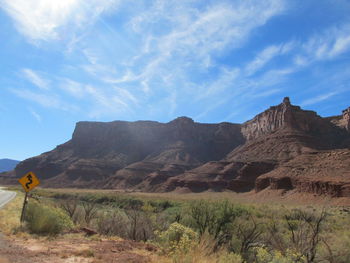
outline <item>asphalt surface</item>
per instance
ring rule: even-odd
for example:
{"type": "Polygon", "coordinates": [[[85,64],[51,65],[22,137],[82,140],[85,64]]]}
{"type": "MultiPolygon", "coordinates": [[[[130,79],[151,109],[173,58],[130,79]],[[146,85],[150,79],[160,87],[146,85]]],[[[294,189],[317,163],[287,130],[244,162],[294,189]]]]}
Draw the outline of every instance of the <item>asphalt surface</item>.
{"type": "Polygon", "coordinates": [[[16,195],[16,193],[14,192],[2,190],[0,186],[0,209],[6,204],[12,200],[16,195]]]}

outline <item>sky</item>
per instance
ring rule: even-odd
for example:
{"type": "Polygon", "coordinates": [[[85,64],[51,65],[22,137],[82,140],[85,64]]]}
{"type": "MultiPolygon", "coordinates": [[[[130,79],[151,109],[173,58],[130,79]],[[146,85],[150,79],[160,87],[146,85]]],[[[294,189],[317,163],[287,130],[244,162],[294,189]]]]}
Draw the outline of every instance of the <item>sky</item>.
{"type": "Polygon", "coordinates": [[[315,111],[322,116],[340,115],[342,110],[350,106],[350,1],[343,0],[178,0],[0,0],[0,120],[1,126],[0,157],[21,160],[46,152],[69,140],[78,121],[149,120],[167,122],[179,116],[187,116],[198,122],[212,123],[225,122],[243,123],[270,106],[279,104],[285,96],[290,96],[292,104],[315,111]]]}

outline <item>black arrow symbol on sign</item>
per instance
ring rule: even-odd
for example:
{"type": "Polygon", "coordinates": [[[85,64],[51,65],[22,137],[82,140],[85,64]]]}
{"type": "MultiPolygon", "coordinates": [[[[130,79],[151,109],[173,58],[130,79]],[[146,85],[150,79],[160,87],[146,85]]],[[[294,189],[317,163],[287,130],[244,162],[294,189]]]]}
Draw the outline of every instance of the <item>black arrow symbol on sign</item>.
{"type": "Polygon", "coordinates": [[[29,185],[32,184],[33,180],[32,182],[32,175],[28,175],[27,177],[28,181],[25,185],[28,190],[30,188],[29,185]]]}

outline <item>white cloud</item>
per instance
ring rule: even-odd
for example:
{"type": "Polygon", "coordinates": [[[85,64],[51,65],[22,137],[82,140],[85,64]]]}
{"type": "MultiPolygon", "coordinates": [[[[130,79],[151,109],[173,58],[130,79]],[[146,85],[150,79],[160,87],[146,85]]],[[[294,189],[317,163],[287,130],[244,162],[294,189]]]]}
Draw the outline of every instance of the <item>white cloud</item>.
{"type": "Polygon", "coordinates": [[[89,98],[93,100],[93,105],[92,103],[91,108],[88,113],[90,117],[95,118],[107,114],[105,113],[112,114],[130,112],[132,111],[128,104],[121,97],[116,94],[112,93],[110,94],[103,90],[90,85],[85,86],[86,93],[90,96],[89,98]]]}
{"type": "Polygon", "coordinates": [[[330,98],[339,93],[340,92],[330,92],[325,94],[324,94],[305,100],[301,103],[301,106],[306,106],[318,103],[326,100],[330,98]]]}
{"type": "Polygon", "coordinates": [[[24,89],[10,89],[10,91],[19,97],[33,102],[39,105],[47,108],[51,108],[58,109],[66,111],[75,111],[78,109],[76,106],[67,104],[62,101],[61,100],[57,95],[53,94],[47,94],[34,92],[30,90],[24,89]]]}
{"type": "Polygon", "coordinates": [[[316,35],[310,38],[303,46],[306,53],[309,57],[308,59],[311,61],[324,60],[333,59],[338,56],[349,50],[350,50],[350,24],[345,24],[345,25],[334,27],[327,29],[324,33],[316,35]]]}
{"type": "Polygon", "coordinates": [[[228,102],[228,100],[232,97],[228,96],[220,100],[218,100],[208,106],[202,111],[197,115],[193,118],[196,120],[199,120],[207,115],[207,114],[220,106],[224,105],[223,104],[228,102]]]}
{"type": "Polygon", "coordinates": [[[30,108],[29,107],[29,111],[32,116],[40,123],[42,122],[42,118],[37,112],[30,108]]]}
{"type": "Polygon", "coordinates": [[[84,90],[84,86],[80,83],[66,78],[64,79],[62,79],[60,84],[59,85],[60,88],[68,93],[74,97],[78,98],[82,98],[85,94],[84,90]]]}
{"type": "Polygon", "coordinates": [[[293,62],[296,66],[301,67],[307,66],[310,62],[309,62],[307,57],[303,56],[298,54],[299,55],[295,55],[293,59],[293,62]]]}
{"type": "Polygon", "coordinates": [[[140,76],[135,76],[129,69],[124,75],[119,78],[107,77],[103,79],[102,80],[107,83],[112,84],[126,83],[129,82],[134,81],[140,78],[138,77],[140,76]]]}
{"type": "Polygon", "coordinates": [[[138,104],[138,99],[127,90],[125,89],[119,88],[115,88],[116,91],[120,98],[124,99],[124,101],[126,100],[135,104],[138,104]]]}
{"type": "Polygon", "coordinates": [[[112,0],[92,0],[88,1],[80,0],[0,0],[0,7],[8,13],[12,18],[18,31],[32,41],[45,41],[63,39],[69,35],[70,37],[73,35],[67,34],[70,32],[79,29],[95,22],[101,13],[108,11],[116,5],[120,1],[112,0]]]}
{"type": "Polygon", "coordinates": [[[204,86],[196,99],[201,100],[207,98],[211,98],[215,95],[224,91],[228,88],[233,86],[238,78],[241,71],[237,68],[227,69],[223,68],[218,78],[212,82],[208,86],[204,86]]]}
{"type": "Polygon", "coordinates": [[[30,69],[22,69],[22,72],[25,78],[31,82],[33,84],[39,88],[43,90],[48,90],[49,88],[49,83],[46,79],[39,75],[40,74],[30,69]]]}
{"type": "MultiPolygon", "coordinates": [[[[136,1],[134,11],[129,10],[132,17],[122,30],[127,31],[127,37],[131,35],[132,40],[124,51],[120,33],[109,34],[96,36],[88,42],[86,38],[80,50],[88,63],[78,66],[83,70],[99,84],[94,83],[95,88],[91,89],[72,83],[65,83],[64,90],[77,98],[81,92],[85,94],[84,98],[95,98],[95,108],[94,112],[96,116],[111,112],[124,111],[132,109],[134,105],[146,104],[156,96],[158,101],[168,102],[170,115],[174,111],[182,98],[179,94],[184,94],[200,100],[214,96],[233,88],[238,72],[236,68],[228,68],[211,75],[203,85],[196,85],[192,81],[193,75],[202,74],[210,67],[215,68],[217,57],[222,57],[225,53],[241,47],[249,38],[253,30],[263,25],[271,18],[282,13],[286,7],[285,0],[273,0],[261,1],[257,0],[239,1],[210,1],[203,4],[198,1],[190,0],[179,1],[171,0],[157,0],[140,4],[136,1]],[[115,49],[120,49],[120,53],[124,53],[121,60],[112,55],[115,49]]],[[[282,54],[283,45],[279,49],[282,54]]]]}
{"type": "Polygon", "coordinates": [[[256,82],[243,78],[247,71],[250,75],[261,69],[277,56],[288,52],[288,45],[279,45],[268,47],[257,56],[245,70],[245,65],[234,67],[226,66],[219,69],[216,58],[221,58],[233,50],[242,47],[254,30],[263,25],[272,18],[283,13],[286,8],[286,0],[207,1],[204,5],[201,1],[189,0],[180,1],[174,0],[160,0],[140,3],[134,0],[135,8],[127,14],[133,16],[122,29],[124,33],[98,30],[99,36],[87,35],[82,38],[74,32],[96,21],[102,13],[119,2],[112,0],[93,0],[89,1],[75,0],[0,0],[5,10],[14,20],[19,31],[33,41],[47,41],[68,38],[68,51],[77,53],[69,53],[67,57],[83,56],[84,62],[79,61],[79,65],[75,65],[75,72],[79,72],[79,78],[88,76],[91,86],[75,81],[69,71],[61,77],[49,77],[53,86],[49,94],[34,93],[28,90],[14,91],[17,95],[48,107],[46,100],[52,98],[51,107],[59,108],[63,106],[59,95],[70,96],[68,100],[90,101],[90,109],[86,112],[94,117],[129,112],[140,105],[152,101],[152,105],[166,104],[169,114],[173,114],[183,100],[190,98],[198,102],[222,96],[231,97],[251,87],[256,82]],[[124,49],[120,40],[126,31],[126,43],[129,49],[124,49]],[[126,53],[121,59],[115,57],[114,52],[126,53]],[[207,74],[201,84],[196,84],[196,79],[207,74]],[[154,104],[154,100],[160,101],[160,104],[154,104]],[[208,71],[214,67],[214,73],[208,71]]]}
{"type": "Polygon", "coordinates": [[[133,28],[138,32],[145,34],[145,45],[144,49],[146,53],[154,52],[159,52],[163,55],[175,54],[183,56],[190,54],[195,57],[207,58],[207,54],[212,54],[212,52],[239,47],[249,36],[251,31],[255,28],[263,25],[272,17],[281,13],[285,7],[284,1],[280,0],[259,1],[253,0],[247,1],[219,2],[210,4],[202,11],[190,5],[191,1],[185,1],[182,5],[177,1],[157,1],[155,5],[144,13],[134,17],[131,23],[133,28]],[[168,31],[158,36],[151,31],[157,29],[157,23],[163,23],[167,25],[168,31]],[[149,46],[151,40],[153,45],[149,46]]]}
{"type": "Polygon", "coordinates": [[[293,42],[290,42],[283,45],[273,45],[269,46],[261,51],[256,57],[254,60],[249,63],[248,64],[245,69],[247,76],[252,75],[262,68],[269,62],[274,58],[277,56],[286,54],[288,52],[293,48],[293,42]]]}

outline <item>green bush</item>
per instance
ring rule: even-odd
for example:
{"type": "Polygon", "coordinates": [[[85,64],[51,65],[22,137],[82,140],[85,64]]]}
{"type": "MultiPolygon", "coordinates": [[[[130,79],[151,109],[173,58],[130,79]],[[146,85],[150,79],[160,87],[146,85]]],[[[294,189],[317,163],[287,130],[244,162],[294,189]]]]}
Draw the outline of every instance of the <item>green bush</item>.
{"type": "Polygon", "coordinates": [[[168,230],[161,232],[156,233],[157,237],[157,241],[158,245],[162,248],[163,252],[170,255],[185,253],[192,249],[198,242],[198,234],[191,229],[178,223],[174,223],[169,226],[168,230]]]}
{"type": "Polygon", "coordinates": [[[112,235],[118,236],[122,238],[128,238],[129,225],[130,223],[127,216],[126,215],[122,210],[118,210],[114,209],[115,210],[101,212],[97,220],[97,230],[100,234],[108,236],[114,236],[112,235]]]}
{"type": "Polygon", "coordinates": [[[233,223],[236,218],[249,213],[249,210],[245,207],[237,205],[234,205],[227,200],[223,201],[212,202],[206,201],[200,200],[202,201],[196,201],[191,203],[189,213],[192,219],[190,226],[198,232],[200,236],[207,232],[216,240],[216,245],[214,251],[231,240],[233,232],[233,223]]]}
{"type": "Polygon", "coordinates": [[[27,221],[27,226],[30,231],[35,234],[46,235],[56,235],[67,229],[72,228],[73,224],[71,220],[61,209],[50,206],[37,203],[30,203],[27,208],[25,218],[26,223],[27,221]]]}

